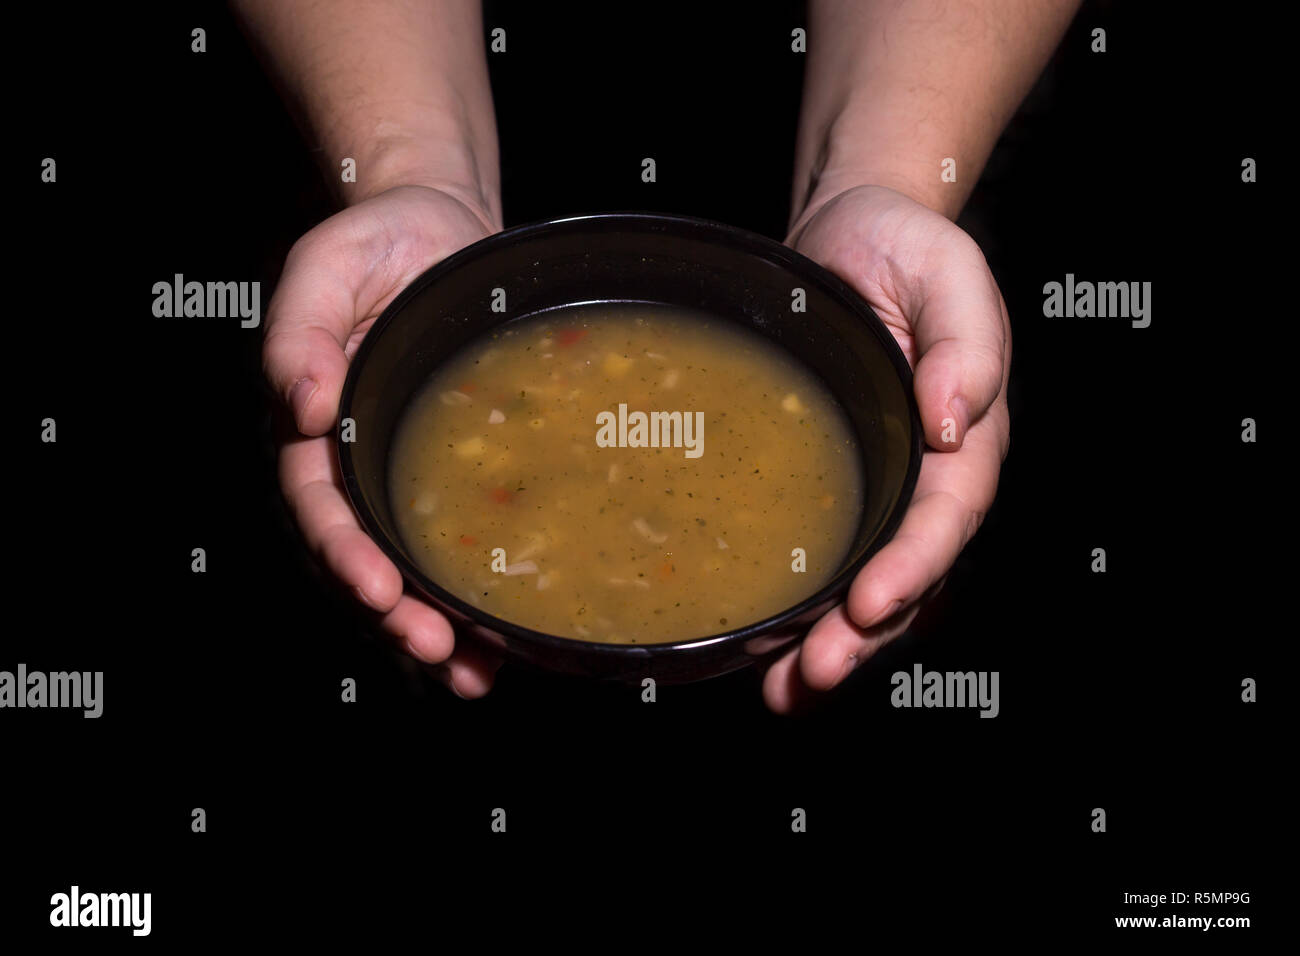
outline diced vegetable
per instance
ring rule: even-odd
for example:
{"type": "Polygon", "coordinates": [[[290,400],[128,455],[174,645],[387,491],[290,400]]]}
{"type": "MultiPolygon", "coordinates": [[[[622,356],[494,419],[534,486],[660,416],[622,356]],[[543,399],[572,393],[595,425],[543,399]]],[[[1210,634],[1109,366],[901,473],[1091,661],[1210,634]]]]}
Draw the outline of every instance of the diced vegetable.
{"type": "Polygon", "coordinates": [[[530,558],[544,550],[548,544],[548,540],[546,536],[537,532],[533,532],[528,535],[528,543],[515,554],[516,560],[524,560],[530,558]]]}
{"type": "Polygon", "coordinates": [[[643,537],[653,543],[657,544],[662,543],[667,540],[668,535],[655,532],[643,518],[636,518],[632,523],[635,530],[643,537]]]}
{"type": "Polygon", "coordinates": [[[456,454],[462,458],[474,458],[481,457],[486,449],[486,442],[484,438],[480,436],[476,436],[456,444],[454,449],[456,454]]]}
{"type": "Polygon", "coordinates": [[[607,375],[618,377],[625,375],[632,365],[633,360],[616,353],[611,352],[606,354],[602,363],[602,369],[607,375]]]}

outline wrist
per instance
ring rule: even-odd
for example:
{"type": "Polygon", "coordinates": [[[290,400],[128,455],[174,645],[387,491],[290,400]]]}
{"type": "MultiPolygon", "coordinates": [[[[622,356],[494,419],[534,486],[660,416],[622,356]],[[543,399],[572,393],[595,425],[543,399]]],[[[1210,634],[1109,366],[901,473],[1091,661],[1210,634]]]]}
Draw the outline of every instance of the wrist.
{"type": "Polygon", "coordinates": [[[371,137],[365,148],[356,150],[355,182],[344,182],[334,169],[339,195],[349,207],[399,186],[416,186],[439,190],[462,203],[494,230],[501,229],[501,207],[496,170],[482,168],[471,145],[466,138],[401,133],[385,135],[381,133],[371,137]]]}
{"type": "Polygon", "coordinates": [[[793,213],[788,234],[792,241],[825,204],[852,189],[864,187],[881,187],[900,194],[943,215],[950,220],[955,220],[966,198],[966,192],[958,193],[952,184],[925,183],[909,169],[901,169],[895,166],[865,164],[849,168],[838,169],[817,178],[808,185],[807,198],[793,213]]]}
{"type": "Polygon", "coordinates": [[[828,122],[815,140],[817,147],[806,153],[801,148],[796,167],[796,202],[792,211],[789,234],[794,235],[828,201],[854,187],[877,186],[890,189],[953,220],[960,212],[970,192],[965,176],[958,182],[944,181],[944,157],[913,136],[905,137],[889,132],[895,124],[888,123],[883,116],[864,117],[847,108],[828,122]]]}

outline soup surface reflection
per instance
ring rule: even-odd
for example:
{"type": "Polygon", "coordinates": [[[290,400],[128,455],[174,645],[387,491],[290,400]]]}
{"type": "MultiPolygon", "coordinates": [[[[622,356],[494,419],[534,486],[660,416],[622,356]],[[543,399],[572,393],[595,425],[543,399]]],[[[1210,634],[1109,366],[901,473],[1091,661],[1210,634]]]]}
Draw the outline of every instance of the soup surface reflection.
{"type": "Polygon", "coordinates": [[[605,642],[658,643],[710,636],[761,620],[814,593],[834,575],[858,527],[863,483],[857,443],[840,408],[815,375],[751,330],[705,315],[666,306],[619,304],[566,308],[508,325],[462,350],[438,370],[416,395],[395,431],[389,471],[395,520],[411,555],[430,578],[458,596],[503,619],[558,636],[605,642]]]}

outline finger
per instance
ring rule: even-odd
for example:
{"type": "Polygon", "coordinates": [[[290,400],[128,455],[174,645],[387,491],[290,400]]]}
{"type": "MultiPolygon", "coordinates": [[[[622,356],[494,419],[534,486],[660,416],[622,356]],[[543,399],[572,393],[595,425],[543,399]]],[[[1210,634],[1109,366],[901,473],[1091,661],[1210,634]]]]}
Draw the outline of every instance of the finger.
{"type": "Polygon", "coordinates": [[[1007,370],[1009,328],[1001,296],[976,244],[963,235],[964,241],[944,244],[914,275],[916,286],[907,296],[919,359],[915,368],[914,388],[928,444],[937,450],[954,451],[961,447],[971,426],[977,422],[1000,394],[1007,370]]]}
{"type": "Polygon", "coordinates": [[[332,427],[348,363],[343,350],[356,324],[356,291],[345,277],[349,270],[348,253],[309,233],[297,242],[291,250],[268,310],[266,333],[262,351],[263,371],[270,385],[291,411],[298,428],[303,434],[320,435],[332,427]]]}
{"type": "Polygon", "coordinates": [[[380,624],[385,632],[396,638],[403,650],[425,663],[443,663],[453,651],[454,637],[450,623],[434,609],[413,596],[403,594],[400,573],[372,540],[362,532],[349,504],[334,482],[329,439],[294,440],[284,446],[281,456],[281,477],[287,499],[309,545],[327,567],[366,607],[381,613],[380,624]]]}
{"type": "Polygon", "coordinates": [[[785,715],[793,712],[806,700],[808,692],[802,681],[798,667],[799,649],[797,646],[784,654],[768,668],[763,678],[762,689],[763,698],[769,709],[776,713],[785,715]]]}
{"type": "Polygon", "coordinates": [[[916,491],[897,533],[859,572],[850,588],[846,604],[849,618],[860,627],[871,627],[918,599],[948,572],[960,552],[979,527],[996,494],[1001,457],[1000,433],[1003,429],[1002,410],[994,417],[988,417],[972,430],[964,448],[955,455],[925,454],[916,491]]]}
{"type": "Polygon", "coordinates": [[[458,696],[464,699],[476,699],[485,696],[491,689],[495,681],[495,677],[503,662],[500,656],[472,641],[461,641],[452,656],[443,664],[434,669],[435,676],[458,696]]]}
{"type": "MultiPolygon", "coordinates": [[[[835,687],[872,656],[880,647],[904,633],[911,624],[924,604],[923,600],[901,610],[872,628],[862,629],[850,619],[843,604],[835,607],[818,621],[801,644],[781,657],[764,675],[763,696],[768,707],[778,714],[789,714],[806,706],[818,695],[835,687]]],[[[942,583],[942,578],[927,597],[937,592],[942,583]]]]}
{"type": "Polygon", "coordinates": [[[452,626],[446,618],[432,607],[412,595],[403,594],[392,609],[382,617],[380,623],[383,630],[396,639],[399,647],[414,658],[428,664],[441,664],[452,654],[455,642],[452,626]]]}
{"type": "Polygon", "coordinates": [[[871,628],[863,628],[852,622],[843,604],[839,605],[817,622],[801,645],[798,664],[801,680],[812,692],[826,692],[839,684],[882,646],[904,632],[919,612],[921,605],[919,601],[901,609],[871,628]]]}
{"type": "Polygon", "coordinates": [[[374,610],[385,613],[393,611],[402,595],[402,578],[396,567],[360,527],[337,477],[331,441],[328,437],[295,440],[283,445],[280,456],[280,482],[287,502],[308,546],[331,572],[364,604],[374,610]]]}
{"type": "Polygon", "coordinates": [[[906,631],[920,609],[919,603],[901,611],[875,628],[861,629],[848,618],[843,605],[838,606],[819,619],[802,643],[778,659],[764,675],[762,691],[765,703],[775,713],[788,715],[805,708],[820,695],[837,685],[886,643],[906,631]]]}
{"type": "Polygon", "coordinates": [[[316,436],[323,435],[333,427],[348,363],[342,348],[323,328],[301,324],[291,327],[286,324],[268,333],[263,352],[265,373],[272,386],[291,411],[298,429],[303,435],[316,436]]]}

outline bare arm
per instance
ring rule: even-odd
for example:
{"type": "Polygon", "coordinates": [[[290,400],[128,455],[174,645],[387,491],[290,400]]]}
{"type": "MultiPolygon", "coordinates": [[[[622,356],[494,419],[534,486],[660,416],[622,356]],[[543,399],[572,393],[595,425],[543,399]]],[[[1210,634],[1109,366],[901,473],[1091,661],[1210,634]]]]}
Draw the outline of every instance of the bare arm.
{"type": "Polygon", "coordinates": [[[279,476],[284,497],[308,545],[320,561],[404,650],[429,665],[462,697],[480,696],[490,688],[497,663],[476,649],[457,644],[452,626],[436,609],[404,590],[402,574],[361,528],[338,475],[333,442],[340,396],[352,355],[385,307],[414,279],[441,259],[501,228],[497,142],[478,0],[234,0],[250,39],[259,46],[283,92],[298,106],[301,121],[347,207],[309,230],[291,248],[268,309],[263,346],[264,374],[297,426],[280,437],[279,476]],[[355,159],[356,182],[341,182],[341,160],[355,159]]]}
{"type": "Polygon", "coordinates": [[[994,502],[1002,462],[1011,446],[1007,385],[1011,356],[1011,327],[1004,300],[977,244],[951,221],[961,210],[1004,126],[1059,40],[1077,4],[1071,0],[810,0],[807,75],[797,148],[790,244],[851,284],[886,324],[914,371],[913,386],[928,445],[912,498],[899,530],[856,576],[846,601],[816,623],[802,644],[775,663],[765,676],[764,695],[774,710],[788,711],[807,695],[834,687],[882,645],[905,631],[922,605],[939,587],[994,502]],[[946,158],[955,160],[956,180],[948,183],[941,176],[946,158]]]}
{"type": "Polygon", "coordinates": [[[1078,0],[811,0],[809,8],[809,57],[797,145],[793,191],[792,232],[808,219],[821,203],[854,185],[885,185],[953,219],[964,205],[1001,131],[1047,61],[1078,6],[1078,0]],[[956,160],[956,183],[941,182],[941,161],[950,157],[956,160]]]}
{"type": "Polygon", "coordinates": [[[235,0],[234,6],[280,83],[299,109],[345,202],[352,205],[396,185],[422,185],[441,189],[487,215],[489,224],[499,229],[501,219],[496,131],[482,35],[480,3],[475,0],[276,0],[235,0]],[[357,183],[341,183],[340,162],[350,156],[357,162],[357,183]]]}

